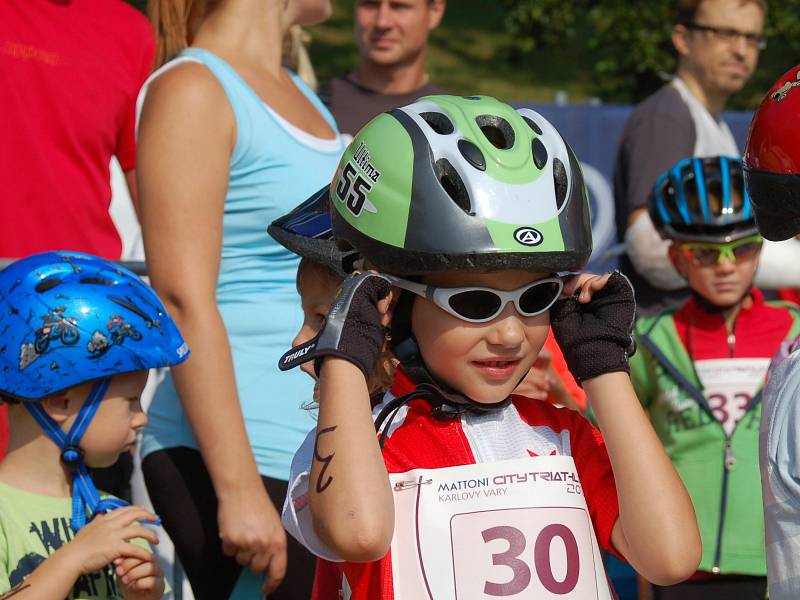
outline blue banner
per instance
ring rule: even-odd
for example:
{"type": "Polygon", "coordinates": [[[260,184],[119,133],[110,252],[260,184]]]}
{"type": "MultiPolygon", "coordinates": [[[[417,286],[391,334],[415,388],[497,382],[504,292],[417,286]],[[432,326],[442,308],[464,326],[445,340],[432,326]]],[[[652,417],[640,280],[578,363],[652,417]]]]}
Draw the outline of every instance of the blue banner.
{"type": "MultiPolygon", "coordinates": [[[[612,183],[612,173],[618,145],[624,125],[634,107],[624,105],[559,105],[525,104],[520,106],[528,107],[540,113],[552,123],[570,144],[581,161],[586,181],[589,188],[593,222],[594,250],[590,267],[595,270],[606,270],[615,267],[616,259],[608,255],[616,241],[615,224],[615,212],[612,183]]],[[[752,114],[749,112],[725,112],[723,117],[730,127],[739,146],[743,150],[752,114]]]]}

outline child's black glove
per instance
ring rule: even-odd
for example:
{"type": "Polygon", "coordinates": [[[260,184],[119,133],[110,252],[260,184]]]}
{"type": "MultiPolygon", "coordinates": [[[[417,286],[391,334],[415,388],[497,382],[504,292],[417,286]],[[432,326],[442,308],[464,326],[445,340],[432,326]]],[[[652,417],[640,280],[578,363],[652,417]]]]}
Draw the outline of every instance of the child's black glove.
{"type": "Polygon", "coordinates": [[[634,292],[627,278],[619,272],[614,272],[603,288],[596,292],[588,303],[580,304],[576,295],[556,302],[550,310],[551,325],[556,339],[563,353],[570,371],[579,383],[606,373],[621,371],[630,372],[628,358],[635,352],[635,344],[631,335],[635,314],[634,292]]]}
{"type": "Polygon", "coordinates": [[[385,331],[377,305],[379,301],[387,297],[391,288],[389,280],[382,276],[371,272],[366,272],[352,275],[345,279],[338,291],[322,329],[316,337],[309,341],[293,348],[282,356],[279,362],[279,370],[288,370],[310,360],[315,359],[315,369],[318,374],[322,358],[327,355],[337,356],[352,362],[363,371],[365,378],[369,378],[379,358],[385,339],[385,331]]]}

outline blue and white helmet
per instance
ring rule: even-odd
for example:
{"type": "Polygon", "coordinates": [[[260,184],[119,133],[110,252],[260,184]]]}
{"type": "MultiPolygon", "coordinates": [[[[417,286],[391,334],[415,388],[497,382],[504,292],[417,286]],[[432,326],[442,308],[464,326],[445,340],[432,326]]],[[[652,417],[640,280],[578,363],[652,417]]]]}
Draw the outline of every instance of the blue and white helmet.
{"type": "Polygon", "coordinates": [[[758,232],[751,203],[743,182],[742,162],[739,158],[720,156],[715,157],[683,159],[657,179],[649,199],[649,211],[653,224],[663,238],[703,242],[728,242],[754,235],[758,232]]]}
{"type": "Polygon", "coordinates": [[[128,270],[101,258],[77,252],[48,252],[21,259],[0,272],[0,393],[22,400],[37,400],[85,382],[129,372],[179,364],[189,356],[189,350],[175,324],[153,290],[128,270]]]}

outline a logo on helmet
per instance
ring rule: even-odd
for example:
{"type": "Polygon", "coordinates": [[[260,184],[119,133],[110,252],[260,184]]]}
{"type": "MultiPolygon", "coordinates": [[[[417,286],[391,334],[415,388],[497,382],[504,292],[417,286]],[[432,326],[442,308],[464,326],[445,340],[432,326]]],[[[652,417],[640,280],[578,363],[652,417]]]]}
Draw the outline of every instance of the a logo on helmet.
{"type": "Polygon", "coordinates": [[[37,358],[53,348],[52,343],[59,347],[68,347],[73,346],[78,342],[80,335],[76,319],[66,314],[67,306],[58,306],[48,311],[46,315],[41,316],[43,323],[35,332],[33,342],[23,343],[20,348],[19,368],[24,369],[37,358]]]}
{"type": "Polygon", "coordinates": [[[780,102],[787,97],[787,96],[793,88],[800,86],[800,70],[798,70],[795,81],[788,81],[779,88],[771,95],[771,99],[780,102]]]}
{"type": "Polygon", "coordinates": [[[522,245],[531,247],[541,244],[543,240],[543,235],[537,229],[530,227],[522,227],[515,230],[514,235],[515,240],[522,245]]]}
{"type": "Polygon", "coordinates": [[[377,208],[369,201],[367,194],[371,191],[374,184],[379,180],[381,173],[372,163],[366,144],[362,141],[357,148],[353,156],[345,165],[336,184],[336,196],[354,216],[358,217],[365,210],[372,213],[378,213],[377,208]]]}
{"type": "Polygon", "coordinates": [[[133,325],[125,321],[121,315],[117,314],[112,314],[107,324],[107,334],[98,330],[94,331],[90,340],[87,344],[87,348],[92,358],[99,358],[104,355],[113,345],[122,345],[126,337],[135,342],[141,341],[143,337],[141,332],[133,325]]]}

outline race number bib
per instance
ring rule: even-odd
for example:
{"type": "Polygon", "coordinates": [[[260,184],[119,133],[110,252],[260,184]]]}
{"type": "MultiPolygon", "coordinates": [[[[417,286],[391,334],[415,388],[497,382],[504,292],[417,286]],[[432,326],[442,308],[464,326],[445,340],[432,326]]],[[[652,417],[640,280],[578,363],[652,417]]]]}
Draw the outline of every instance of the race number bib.
{"type": "Polygon", "coordinates": [[[415,470],[390,476],[395,498],[395,527],[391,550],[395,598],[399,600],[489,600],[498,598],[550,600],[612,600],[591,521],[573,460],[570,456],[543,456],[492,463],[431,470],[415,470]]]}
{"type": "Polygon", "coordinates": [[[723,427],[727,436],[731,435],[737,424],[751,404],[754,396],[764,383],[770,359],[766,358],[741,358],[737,359],[715,359],[695,361],[695,368],[712,412],[723,427]]]}

